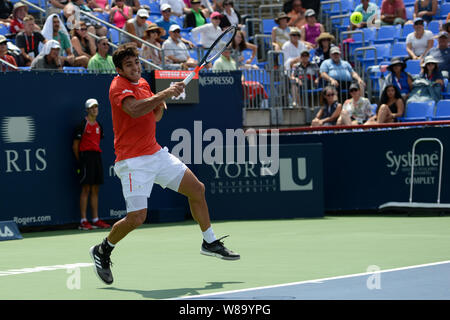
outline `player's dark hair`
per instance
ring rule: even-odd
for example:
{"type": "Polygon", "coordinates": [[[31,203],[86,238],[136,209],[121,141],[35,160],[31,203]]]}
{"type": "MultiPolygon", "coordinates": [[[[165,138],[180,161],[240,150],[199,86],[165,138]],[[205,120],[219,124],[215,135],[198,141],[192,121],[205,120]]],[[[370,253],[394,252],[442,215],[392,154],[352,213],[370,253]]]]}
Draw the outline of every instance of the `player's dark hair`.
{"type": "Polygon", "coordinates": [[[122,69],[122,64],[124,60],[128,57],[139,57],[139,53],[138,52],[135,44],[133,43],[125,43],[127,44],[120,45],[116,51],[114,52],[112,57],[115,67],[118,68],[122,69]]]}

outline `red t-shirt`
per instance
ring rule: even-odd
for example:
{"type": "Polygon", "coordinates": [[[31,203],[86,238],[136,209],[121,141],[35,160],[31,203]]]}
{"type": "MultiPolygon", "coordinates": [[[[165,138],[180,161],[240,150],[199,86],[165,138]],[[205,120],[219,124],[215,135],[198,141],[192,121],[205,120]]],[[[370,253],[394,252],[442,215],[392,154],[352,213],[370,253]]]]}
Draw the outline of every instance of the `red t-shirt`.
{"type": "Polygon", "coordinates": [[[100,148],[100,140],[102,136],[102,131],[100,126],[98,122],[96,122],[92,124],[87,121],[82,135],[79,147],[79,151],[93,151],[102,152],[100,148]]]}
{"type": "Polygon", "coordinates": [[[14,34],[18,33],[22,28],[23,31],[24,27],[23,22],[22,22],[17,19],[13,19],[10,24],[10,32],[14,34]]]}
{"type": "Polygon", "coordinates": [[[393,4],[388,0],[383,0],[381,6],[381,14],[388,14],[393,15],[395,14],[397,9],[402,9],[400,18],[405,19],[406,19],[406,15],[405,6],[403,2],[403,0],[395,0],[393,4]]]}
{"type": "MultiPolygon", "coordinates": [[[[6,56],[0,57],[1,58],[11,64],[15,66],[17,66],[16,59],[15,61],[14,57],[8,54],[4,55],[6,56]]],[[[4,72],[5,71],[14,71],[15,69],[4,64],[1,64],[0,62],[0,71],[4,72]]]]}
{"type": "Polygon", "coordinates": [[[111,105],[114,136],[114,143],[116,158],[116,162],[122,160],[140,156],[153,154],[161,149],[161,146],[157,143],[155,135],[156,127],[156,121],[154,116],[154,112],[150,112],[138,118],[133,118],[122,109],[122,102],[124,98],[132,96],[137,100],[140,100],[151,97],[153,94],[148,83],[145,79],[141,78],[138,83],[132,83],[127,79],[118,75],[112,81],[109,92],[109,97],[111,105]]]}

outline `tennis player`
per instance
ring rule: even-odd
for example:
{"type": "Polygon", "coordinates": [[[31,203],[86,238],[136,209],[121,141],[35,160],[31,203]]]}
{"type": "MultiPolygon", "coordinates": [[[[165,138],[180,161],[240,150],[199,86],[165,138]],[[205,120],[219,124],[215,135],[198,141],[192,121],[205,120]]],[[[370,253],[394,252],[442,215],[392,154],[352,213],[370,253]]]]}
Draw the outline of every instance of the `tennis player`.
{"type": "Polygon", "coordinates": [[[112,109],[112,115],[116,160],[114,169],[116,174],[121,180],[123,196],[126,202],[127,216],[114,224],[109,234],[102,243],[94,246],[90,250],[90,254],[95,264],[94,269],[99,278],[107,284],[111,284],[113,280],[110,256],[116,244],[130,232],[145,222],[147,213],[147,202],[155,182],[164,188],[169,188],[187,196],[192,216],[199,225],[203,235],[203,242],[199,253],[227,260],[240,260],[240,255],[226,248],[221,240],[216,238],[212,228],[205,196],[205,187],[185,164],[159,145],[155,138],[156,122],[160,121],[166,108],[165,100],[171,97],[180,95],[184,89],[184,82],[178,82],[163,91],[153,94],[146,80],[141,77],[141,65],[136,47],[131,44],[123,44],[113,53],[113,60],[118,74],[113,80],[110,87],[109,96],[112,109]]]}

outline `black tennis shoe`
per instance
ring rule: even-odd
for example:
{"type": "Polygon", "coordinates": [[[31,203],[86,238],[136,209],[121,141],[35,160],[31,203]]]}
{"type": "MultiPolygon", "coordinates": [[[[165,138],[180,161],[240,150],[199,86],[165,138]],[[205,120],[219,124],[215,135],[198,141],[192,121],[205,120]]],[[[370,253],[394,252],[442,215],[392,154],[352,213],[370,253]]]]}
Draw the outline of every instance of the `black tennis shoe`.
{"type": "Polygon", "coordinates": [[[238,260],[240,259],[240,255],[226,248],[221,240],[229,236],[225,236],[211,243],[207,243],[204,239],[202,244],[200,253],[204,255],[217,257],[226,260],[238,260]]]}
{"type": "Polygon", "coordinates": [[[94,271],[99,278],[101,280],[105,283],[109,285],[113,283],[113,278],[112,273],[110,267],[112,263],[110,259],[110,252],[106,252],[101,248],[101,244],[94,246],[90,248],[90,254],[92,259],[94,263],[94,271]]]}

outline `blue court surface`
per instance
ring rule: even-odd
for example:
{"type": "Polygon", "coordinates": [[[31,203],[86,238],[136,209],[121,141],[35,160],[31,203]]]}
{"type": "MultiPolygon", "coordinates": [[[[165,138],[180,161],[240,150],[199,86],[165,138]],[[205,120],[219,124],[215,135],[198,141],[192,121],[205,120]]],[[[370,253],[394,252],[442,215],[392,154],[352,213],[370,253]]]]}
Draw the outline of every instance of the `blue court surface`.
{"type": "Polygon", "coordinates": [[[181,299],[222,300],[238,300],[242,299],[249,300],[450,300],[450,260],[435,263],[412,266],[387,270],[377,270],[376,267],[368,272],[364,273],[285,284],[202,295],[182,297],[181,299]]]}

